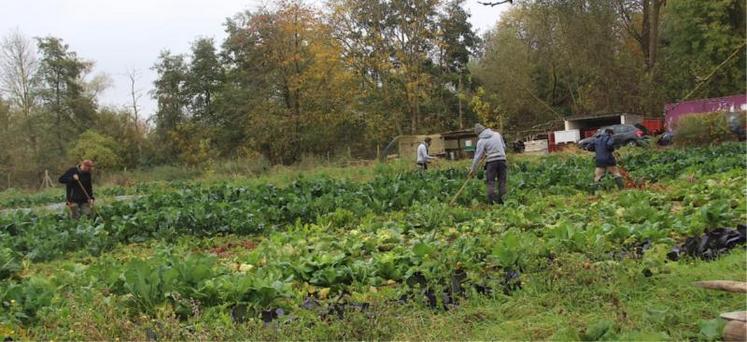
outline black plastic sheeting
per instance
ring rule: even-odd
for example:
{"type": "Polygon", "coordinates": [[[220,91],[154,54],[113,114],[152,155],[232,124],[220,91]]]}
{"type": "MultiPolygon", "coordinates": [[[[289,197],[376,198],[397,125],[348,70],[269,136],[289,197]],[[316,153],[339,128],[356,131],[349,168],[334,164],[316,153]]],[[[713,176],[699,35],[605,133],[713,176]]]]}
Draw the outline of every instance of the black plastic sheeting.
{"type": "Polygon", "coordinates": [[[747,240],[747,225],[741,224],[736,229],[730,228],[721,228],[715,229],[697,237],[689,237],[682,245],[674,247],[667,255],[669,260],[676,261],[685,256],[707,260],[712,260],[740,245],[744,245],[747,240]]]}

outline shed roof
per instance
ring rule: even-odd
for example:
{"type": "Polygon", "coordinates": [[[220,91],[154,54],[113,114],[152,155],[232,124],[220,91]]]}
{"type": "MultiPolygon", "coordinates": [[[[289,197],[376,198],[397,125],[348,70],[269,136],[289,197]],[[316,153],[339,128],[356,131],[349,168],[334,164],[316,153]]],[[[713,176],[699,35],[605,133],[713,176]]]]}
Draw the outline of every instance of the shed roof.
{"type": "Polygon", "coordinates": [[[585,114],[570,116],[563,119],[566,121],[571,121],[586,120],[591,119],[608,118],[615,117],[625,115],[641,115],[639,114],[624,112],[614,112],[612,113],[605,113],[589,114],[585,114]]]}
{"type": "Polygon", "coordinates": [[[441,133],[441,136],[445,139],[455,139],[465,137],[473,137],[478,136],[474,133],[474,129],[466,129],[464,130],[460,130],[441,133]]]}

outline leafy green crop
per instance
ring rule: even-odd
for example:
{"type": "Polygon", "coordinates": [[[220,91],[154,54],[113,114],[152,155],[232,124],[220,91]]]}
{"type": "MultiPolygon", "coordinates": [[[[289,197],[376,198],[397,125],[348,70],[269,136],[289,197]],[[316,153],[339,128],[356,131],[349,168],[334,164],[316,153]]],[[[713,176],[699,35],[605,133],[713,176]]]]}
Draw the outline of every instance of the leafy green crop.
{"type": "MultiPolygon", "coordinates": [[[[58,259],[72,253],[102,257],[76,275],[80,286],[99,290],[128,312],[157,316],[166,307],[185,320],[207,309],[231,311],[236,316],[257,315],[281,308],[290,313],[305,301],[331,305],[354,294],[360,296],[386,288],[409,300],[424,300],[432,307],[446,307],[473,293],[495,293],[502,286],[506,295],[519,288],[523,279],[555,270],[557,256],[573,256],[563,259],[606,265],[624,258],[639,258],[643,246],[653,246],[659,255],[679,238],[721,226],[742,223],[747,215],[743,187],[745,179],[743,162],[729,156],[710,159],[713,164],[698,168],[704,172],[695,176],[688,173],[706,154],[739,152],[737,144],[690,151],[672,150],[625,155],[632,172],[658,172],[656,188],[588,195],[592,162],[588,156],[551,156],[538,161],[522,160],[510,164],[510,190],[504,206],[489,208],[482,203],[484,184],[472,180],[455,206],[446,204],[464,180],[464,173],[453,169],[419,173],[385,174],[363,183],[321,177],[299,179],[282,188],[269,184],[222,183],[175,183],[172,190],[153,190],[137,201],[100,207],[100,216],[92,220],[70,221],[62,214],[11,213],[0,217],[0,278],[12,278],[0,284],[3,302],[12,319],[30,324],[42,308],[51,305],[55,287],[36,278],[22,279],[18,276],[23,258],[33,261],[58,259]],[[257,247],[232,255],[213,255],[195,246],[194,250],[175,252],[169,247],[174,240],[186,236],[211,238],[224,235],[257,239],[257,247]],[[158,246],[151,256],[112,260],[106,254],[119,244],[154,243],[158,246]],[[672,157],[684,169],[667,174],[655,164],[672,157]],[[7,298],[15,298],[13,308],[7,298]]],[[[583,331],[567,332],[590,340],[615,338],[615,327],[602,320],[583,331]]],[[[665,268],[647,258],[645,267],[665,268]]]]}

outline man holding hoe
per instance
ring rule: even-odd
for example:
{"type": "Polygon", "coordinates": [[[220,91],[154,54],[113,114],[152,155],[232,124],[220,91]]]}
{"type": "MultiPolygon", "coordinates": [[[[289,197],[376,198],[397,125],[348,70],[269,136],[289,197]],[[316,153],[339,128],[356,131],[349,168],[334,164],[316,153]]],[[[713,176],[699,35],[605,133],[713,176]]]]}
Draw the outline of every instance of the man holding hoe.
{"type": "Polygon", "coordinates": [[[67,170],[59,179],[60,183],[66,184],[66,199],[67,205],[70,209],[72,219],[79,219],[82,214],[91,217],[95,199],[92,188],[91,177],[91,172],[94,166],[93,160],[84,160],[78,165],[67,170]]]}
{"type": "Polygon", "coordinates": [[[484,156],[486,161],[485,168],[487,187],[488,204],[503,204],[503,197],[506,192],[507,164],[506,163],[505,143],[500,133],[491,130],[478,123],[474,129],[479,138],[476,147],[473,162],[468,175],[469,178],[474,174],[479,163],[484,156]],[[498,181],[498,195],[495,190],[496,180],[498,181]]]}

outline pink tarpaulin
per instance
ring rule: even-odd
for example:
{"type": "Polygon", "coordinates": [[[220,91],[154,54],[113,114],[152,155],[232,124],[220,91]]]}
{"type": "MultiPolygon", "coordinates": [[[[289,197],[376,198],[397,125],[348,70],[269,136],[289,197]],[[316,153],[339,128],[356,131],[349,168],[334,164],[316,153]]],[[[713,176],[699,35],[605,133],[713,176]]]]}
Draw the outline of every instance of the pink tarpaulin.
{"type": "Polygon", "coordinates": [[[747,110],[747,93],[741,95],[737,95],[725,97],[705,99],[694,100],[670,104],[665,105],[665,120],[667,129],[671,131],[678,120],[682,117],[691,114],[714,112],[730,112],[743,110],[747,110]]]}

